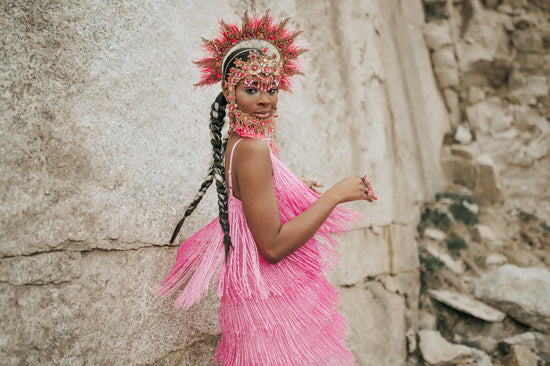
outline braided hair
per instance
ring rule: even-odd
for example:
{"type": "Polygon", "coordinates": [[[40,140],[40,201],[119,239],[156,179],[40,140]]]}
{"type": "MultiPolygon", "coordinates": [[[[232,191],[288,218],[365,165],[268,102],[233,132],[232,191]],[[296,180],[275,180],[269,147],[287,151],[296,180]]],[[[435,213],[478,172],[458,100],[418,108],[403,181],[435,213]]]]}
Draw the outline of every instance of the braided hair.
{"type": "MultiPolygon", "coordinates": [[[[222,140],[222,129],[224,125],[225,109],[227,102],[222,91],[216,98],[211,107],[210,118],[210,130],[211,142],[213,149],[212,160],[206,176],[198,192],[187,208],[182,219],[178,222],[173,233],[170,243],[174,242],[185,220],[196,208],[204,196],[206,192],[215,180],[218,197],[219,221],[224,233],[225,258],[227,260],[230,250],[233,246],[231,242],[229,231],[228,206],[228,194],[225,179],[225,165],[224,156],[227,144],[227,137],[222,140]]],[[[227,58],[228,62],[223,67],[224,78],[227,76],[227,71],[235,64],[235,55],[238,55],[241,60],[247,61],[251,51],[261,51],[255,48],[249,48],[247,49],[239,49],[231,53],[227,58]]]]}
{"type": "Polygon", "coordinates": [[[213,157],[209,167],[208,172],[202,183],[200,188],[193,200],[188,206],[182,218],[177,224],[171,238],[170,243],[174,242],[186,218],[192,214],[204,196],[207,191],[215,179],[218,193],[218,201],[220,217],[220,222],[224,231],[224,243],[226,247],[226,257],[231,246],[229,235],[229,230],[227,208],[227,191],[225,185],[225,177],[224,154],[227,143],[227,137],[222,140],[222,130],[224,123],[226,100],[222,91],[216,98],[211,107],[210,118],[211,142],[213,149],[213,157]]]}

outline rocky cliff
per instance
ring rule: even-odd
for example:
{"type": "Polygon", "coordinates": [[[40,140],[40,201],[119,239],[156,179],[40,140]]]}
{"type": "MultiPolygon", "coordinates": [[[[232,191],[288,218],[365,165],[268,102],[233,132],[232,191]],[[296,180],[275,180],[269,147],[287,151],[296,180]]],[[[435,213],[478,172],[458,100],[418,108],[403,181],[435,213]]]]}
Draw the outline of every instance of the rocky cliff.
{"type": "MultiPolygon", "coordinates": [[[[200,37],[214,35],[219,17],[236,20],[251,3],[246,1],[163,1],[127,0],[119,2],[7,1],[0,8],[1,71],[0,116],[2,231],[0,242],[0,361],[5,365],[83,364],[208,365],[219,339],[215,293],[187,312],[173,309],[173,298],[161,299],[154,295],[161,280],[173,264],[176,247],[167,244],[172,229],[202,181],[210,156],[207,120],[209,107],[218,90],[194,90],[198,75],[191,62],[200,55],[200,37]]],[[[295,18],[304,31],[310,51],[305,56],[305,76],[296,80],[293,94],[280,96],[278,132],[282,160],[296,173],[318,178],[326,187],[346,175],[370,173],[379,202],[351,205],[367,216],[364,224],[342,238],[342,264],[329,278],[342,292],[342,310],[349,322],[349,345],[360,365],[403,365],[414,362],[421,280],[417,240],[422,205],[447,187],[462,190],[487,203],[511,196],[516,204],[539,206],[541,194],[548,201],[547,120],[548,116],[548,8],[543,1],[457,1],[439,2],[414,0],[320,1],[255,1],[252,6],[295,18]]],[[[184,239],[216,216],[215,196],[210,194],[183,228],[180,239],[184,239]]]]}

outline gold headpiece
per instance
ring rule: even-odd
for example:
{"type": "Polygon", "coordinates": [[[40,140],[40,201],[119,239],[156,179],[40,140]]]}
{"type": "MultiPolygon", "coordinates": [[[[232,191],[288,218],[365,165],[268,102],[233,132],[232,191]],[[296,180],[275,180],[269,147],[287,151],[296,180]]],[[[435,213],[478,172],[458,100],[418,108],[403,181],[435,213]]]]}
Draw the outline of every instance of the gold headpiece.
{"type": "Polygon", "coordinates": [[[268,10],[260,17],[250,17],[246,11],[243,17],[241,27],[220,21],[221,28],[219,37],[213,40],[202,39],[209,56],[194,63],[201,69],[201,80],[195,86],[206,86],[225,79],[230,123],[230,130],[237,132],[240,136],[267,137],[272,134],[274,126],[275,109],[268,118],[257,118],[238,110],[235,97],[235,88],[239,82],[250,83],[256,83],[261,92],[266,92],[272,89],[278,89],[290,91],[290,77],[296,74],[302,74],[298,56],[307,50],[298,46],[293,42],[303,32],[298,29],[291,29],[285,28],[291,19],[289,17],[278,23],[274,22],[268,10]]]}

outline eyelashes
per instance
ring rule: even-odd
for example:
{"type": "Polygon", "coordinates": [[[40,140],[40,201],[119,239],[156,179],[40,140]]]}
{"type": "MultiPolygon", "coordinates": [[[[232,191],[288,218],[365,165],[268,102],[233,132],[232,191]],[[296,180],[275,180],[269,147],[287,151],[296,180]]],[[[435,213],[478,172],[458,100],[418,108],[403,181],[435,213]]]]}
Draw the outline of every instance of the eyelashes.
{"type": "MultiPolygon", "coordinates": [[[[260,88],[256,87],[245,87],[244,90],[247,94],[253,95],[258,93],[260,92],[260,88]]],[[[278,88],[273,88],[265,90],[266,94],[271,95],[275,94],[278,92],[278,88]]]]}

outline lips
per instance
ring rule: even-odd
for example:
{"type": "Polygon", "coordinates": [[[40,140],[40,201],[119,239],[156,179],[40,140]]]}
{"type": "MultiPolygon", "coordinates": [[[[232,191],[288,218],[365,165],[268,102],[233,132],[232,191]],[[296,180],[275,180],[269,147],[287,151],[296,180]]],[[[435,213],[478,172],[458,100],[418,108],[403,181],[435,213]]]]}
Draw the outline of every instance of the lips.
{"type": "Polygon", "coordinates": [[[258,117],[256,118],[264,119],[269,117],[271,113],[271,111],[267,111],[269,110],[265,111],[259,111],[254,113],[253,116],[258,117]]]}

